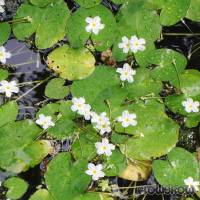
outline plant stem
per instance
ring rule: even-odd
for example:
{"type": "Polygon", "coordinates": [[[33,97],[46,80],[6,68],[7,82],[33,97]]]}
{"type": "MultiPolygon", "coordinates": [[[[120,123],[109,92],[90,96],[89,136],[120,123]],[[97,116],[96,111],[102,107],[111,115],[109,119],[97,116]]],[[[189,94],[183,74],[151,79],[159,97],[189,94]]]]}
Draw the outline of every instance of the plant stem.
{"type": "Polygon", "coordinates": [[[200,36],[200,33],[162,33],[163,35],[170,36],[183,36],[187,35],[192,36],[200,36]]]}

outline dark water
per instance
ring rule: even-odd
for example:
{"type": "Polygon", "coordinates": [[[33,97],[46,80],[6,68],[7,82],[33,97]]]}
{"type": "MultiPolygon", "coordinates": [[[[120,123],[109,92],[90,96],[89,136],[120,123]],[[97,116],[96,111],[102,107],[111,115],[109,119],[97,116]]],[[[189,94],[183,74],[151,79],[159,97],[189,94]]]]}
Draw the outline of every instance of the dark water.
{"type": "MultiPolygon", "coordinates": [[[[50,75],[50,73],[45,64],[45,59],[48,53],[51,49],[39,52],[33,47],[26,43],[20,42],[16,40],[12,36],[5,46],[7,50],[13,54],[12,58],[8,60],[9,65],[9,71],[11,72],[10,79],[17,79],[21,83],[27,82],[28,85],[21,87],[19,95],[21,95],[28,91],[38,83],[32,83],[33,81],[43,80],[50,75]]],[[[165,27],[163,30],[163,40],[155,44],[159,48],[168,48],[173,49],[182,53],[188,58],[188,64],[187,68],[200,69],[200,37],[192,35],[191,33],[200,33],[200,23],[195,23],[185,19],[185,20],[171,27],[165,27]],[[189,35],[164,35],[170,33],[189,33],[189,35]]],[[[29,93],[18,101],[20,108],[18,120],[28,118],[34,119],[37,108],[41,107],[45,103],[50,101],[43,96],[46,83],[44,83],[29,93]]],[[[51,158],[52,157],[48,157],[39,165],[32,169],[19,175],[27,181],[30,185],[28,191],[21,200],[27,200],[34,192],[38,186],[45,188],[43,176],[46,166],[51,158]]],[[[196,148],[200,146],[200,134],[199,127],[188,129],[182,126],[180,133],[180,140],[177,146],[183,147],[192,152],[196,150],[196,148]]],[[[11,19],[22,0],[6,0],[6,13],[4,13],[2,17],[7,20],[11,19]]],[[[172,200],[181,199],[177,196],[164,196],[149,195],[144,198],[148,200],[155,200],[159,199],[172,200]]],[[[70,145],[68,141],[55,141],[55,145],[58,151],[66,151],[70,145]]],[[[118,11],[119,6],[110,3],[110,2],[106,0],[102,3],[114,13],[118,11]]],[[[112,184],[118,183],[121,186],[127,186],[131,183],[128,181],[114,178],[110,180],[112,184]]],[[[152,174],[146,182],[138,182],[137,185],[151,185],[156,184],[156,182],[152,174]]],[[[71,0],[65,0],[70,10],[75,11],[79,6],[71,0]]],[[[0,181],[10,175],[0,171],[0,181]]],[[[175,116],[170,113],[172,118],[181,123],[181,120],[179,116],[175,116]]],[[[3,188],[0,188],[0,200],[5,199],[3,193],[3,188]]],[[[101,62],[99,53],[96,54],[97,62],[101,62]]],[[[128,191],[130,195],[134,191],[128,191]]],[[[137,198],[143,200],[143,196],[137,198]]],[[[65,44],[66,40],[60,42],[65,44]]],[[[0,102],[4,102],[2,98],[0,102]]]]}

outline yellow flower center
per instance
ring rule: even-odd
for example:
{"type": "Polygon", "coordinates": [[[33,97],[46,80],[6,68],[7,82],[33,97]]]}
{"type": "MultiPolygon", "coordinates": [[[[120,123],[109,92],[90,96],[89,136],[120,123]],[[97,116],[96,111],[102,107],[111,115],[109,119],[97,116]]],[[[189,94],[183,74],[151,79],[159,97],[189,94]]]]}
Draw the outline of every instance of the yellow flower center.
{"type": "Polygon", "coordinates": [[[96,22],[93,22],[92,25],[93,29],[94,28],[97,26],[96,22]]]}
{"type": "Polygon", "coordinates": [[[92,171],[93,174],[97,174],[97,171],[95,170],[92,171]]]}

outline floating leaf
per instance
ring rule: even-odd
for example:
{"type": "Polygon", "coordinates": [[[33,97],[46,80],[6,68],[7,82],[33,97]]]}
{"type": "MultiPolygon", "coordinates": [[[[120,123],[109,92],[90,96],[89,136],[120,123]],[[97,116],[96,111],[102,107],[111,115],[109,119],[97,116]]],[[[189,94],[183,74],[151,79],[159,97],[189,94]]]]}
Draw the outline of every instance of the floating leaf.
{"type": "Polygon", "coordinates": [[[20,198],[24,195],[28,188],[28,186],[27,181],[26,183],[23,179],[16,177],[12,177],[8,179],[7,179],[3,184],[8,190],[6,194],[6,196],[7,198],[15,200],[20,198]]]}
{"type": "Polygon", "coordinates": [[[184,149],[176,147],[167,155],[167,159],[166,161],[162,160],[157,160],[153,162],[153,171],[157,181],[162,185],[165,186],[185,186],[184,181],[184,179],[188,179],[186,178],[191,177],[196,181],[198,181],[200,177],[199,176],[199,168],[197,160],[195,156],[189,152],[184,149]]]}
{"type": "Polygon", "coordinates": [[[84,80],[76,81],[72,84],[71,89],[72,95],[75,97],[84,97],[86,100],[86,102],[92,105],[94,101],[98,96],[100,93],[106,89],[116,85],[119,84],[119,79],[117,74],[114,69],[104,66],[98,66],[92,75],[84,80]]]}
{"type": "Polygon", "coordinates": [[[115,128],[117,132],[125,132],[134,135],[134,136],[128,139],[125,143],[120,145],[122,152],[128,157],[133,159],[144,160],[150,160],[157,157],[161,156],[167,153],[174,147],[178,140],[179,130],[179,126],[169,118],[165,114],[163,105],[152,100],[153,101],[148,101],[144,104],[145,103],[140,103],[134,104],[128,107],[125,107],[124,110],[129,110],[130,113],[136,113],[137,117],[137,126],[130,126],[126,128],[122,128],[121,123],[116,124],[115,128]]]}
{"type": "Polygon", "coordinates": [[[65,35],[65,31],[66,23],[69,13],[69,11],[66,4],[62,1],[57,1],[59,2],[53,3],[51,5],[44,8],[38,8],[40,7],[30,5],[26,3],[22,4],[17,11],[17,13],[14,19],[17,20],[24,18],[29,21],[25,23],[24,22],[15,24],[13,26],[13,30],[14,34],[17,38],[18,39],[23,40],[30,37],[32,34],[36,32],[35,41],[36,45],[39,49],[43,49],[48,48],[52,46],[58,42],[58,41],[63,39],[65,35]]]}
{"type": "Polygon", "coordinates": [[[82,7],[88,8],[93,7],[96,5],[100,4],[101,2],[101,0],[76,0],[77,3],[82,7]]]}
{"type": "Polygon", "coordinates": [[[43,7],[53,2],[55,0],[29,0],[32,4],[40,7],[43,7]]]}
{"type": "Polygon", "coordinates": [[[200,22],[200,14],[199,12],[200,0],[191,0],[189,9],[188,9],[186,17],[191,20],[195,21],[200,22]]]}
{"type": "Polygon", "coordinates": [[[0,81],[3,80],[7,79],[9,75],[9,72],[8,71],[4,69],[0,69],[0,81]]]}
{"type": "Polygon", "coordinates": [[[87,168],[87,161],[85,160],[80,160],[73,163],[71,159],[71,157],[70,153],[60,153],[51,161],[47,168],[47,172],[45,174],[45,180],[49,191],[53,197],[57,200],[62,200],[67,197],[67,198],[72,199],[79,195],[83,194],[87,188],[88,184],[89,184],[91,179],[85,172],[87,168]]]}
{"type": "Polygon", "coordinates": [[[181,54],[175,51],[168,49],[159,49],[149,54],[149,61],[152,65],[153,64],[157,66],[152,70],[152,77],[157,80],[164,81],[170,81],[170,83],[173,83],[177,85],[179,84],[179,77],[181,73],[183,73],[184,70],[187,64],[187,59],[181,54]]]}
{"type": "Polygon", "coordinates": [[[23,151],[23,149],[33,142],[34,139],[39,135],[41,131],[33,122],[28,120],[24,120],[24,121],[13,122],[8,124],[0,129],[0,141],[4,141],[4,142],[0,144],[0,167],[4,169],[8,169],[8,171],[11,171],[19,173],[23,170],[26,164],[27,163],[23,163],[23,167],[22,164],[20,158],[21,160],[21,154],[23,151]],[[20,166],[17,165],[19,164],[20,166]]]}
{"type": "Polygon", "coordinates": [[[55,99],[62,99],[67,96],[67,95],[69,91],[68,87],[64,86],[63,86],[65,82],[65,80],[60,78],[55,78],[51,80],[46,87],[45,91],[45,95],[50,98],[55,99]]]}
{"type": "Polygon", "coordinates": [[[96,155],[95,147],[95,143],[100,141],[100,137],[96,134],[98,133],[91,127],[89,126],[82,128],[85,130],[80,130],[82,131],[76,133],[77,135],[77,136],[73,144],[72,145],[72,152],[76,160],[77,159],[84,159],[89,161],[93,159],[96,155]]]}
{"type": "Polygon", "coordinates": [[[66,45],[62,46],[63,47],[58,48],[48,55],[48,64],[49,68],[53,69],[55,72],[59,74],[61,78],[67,79],[70,80],[83,79],[90,75],[94,71],[95,67],[95,59],[91,53],[86,49],[85,48],[79,49],[73,49],[66,45]]]}
{"type": "Polygon", "coordinates": [[[50,193],[45,189],[39,189],[41,190],[37,190],[29,199],[30,200],[42,200],[40,199],[45,200],[54,200],[50,193]]]}
{"type": "Polygon", "coordinates": [[[18,103],[17,105],[16,101],[11,101],[5,104],[0,107],[0,127],[10,122],[12,122],[16,120],[18,113],[18,103]]]}
{"type": "Polygon", "coordinates": [[[190,5],[190,0],[175,0],[177,1],[171,0],[166,0],[163,5],[162,8],[160,16],[161,24],[165,26],[169,26],[174,24],[176,23],[186,16],[187,11],[190,5]]]}
{"type": "Polygon", "coordinates": [[[4,23],[0,23],[0,33],[1,31],[0,40],[0,45],[3,45],[6,41],[7,43],[7,41],[9,38],[11,32],[11,28],[9,23],[5,22],[4,23]]]}
{"type": "MultiPolygon", "coordinates": [[[[198,122],[200,122],[200,114],[199,112],[195,113],[187,113],[184,108],[182,104],[182,102],[186,100],[187,98],[191,98],[195,101],[200,101],[200,72],[196,70],[187,70],[182,74],[180,75],[180,89],[182,92],[182,94],[179,94],[171,95],[165,98],[165,101],[167,106],[172,112],[181,114],[182,115],[186,116],[186,126],[189,127],[194,127],[198,125],[198,122]]],[[[177,85],[178,86],[179,88],[179,85],[177,85]]]]}
{"type": "Polygon", "coordinates": [[[96,49],[100,51],[106,50],[112,45],[115,40],[116,32],[116,22],[114,17],[112,13],[105,7],[101,5],[88,9],[81,8],[74,12],[68,20],[67,23],[67,30],[66,28],[68,38],[71,46],[76,47],[74,48],[79,48],[85,45],[86,41],[88,40],[90,36],[96,49]],[[87,22],[84,20],[88,17],[94,17],[98,15],[101,19],[101,23],[105,25],[104,29],[101,30],[98,35],[92,34],[86,31],[85,28],[87,26],[87,22]]]}
{"type": "Polygon", "coordinates": [[[107,158],[106,163],[105,161],[106,168],[105,172],[106,176],[119,176],[124,169],[125,169],[127,165],[126,163],[126,159],[125,155],[124,155],[117,149],[113,151],[112,150],[112,154],[111,156],[107,158]]]}

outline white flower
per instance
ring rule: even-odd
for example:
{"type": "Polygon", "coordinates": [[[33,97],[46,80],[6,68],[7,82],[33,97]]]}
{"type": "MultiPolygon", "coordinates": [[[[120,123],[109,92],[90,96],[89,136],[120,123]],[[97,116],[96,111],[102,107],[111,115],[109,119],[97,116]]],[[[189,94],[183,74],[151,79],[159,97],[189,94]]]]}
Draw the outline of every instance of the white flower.
{"type": "Polygon", "coordinates": [[[52,117],[50,116],[45,116],[44,114],[40,114],[39,117],[40,118],[36,120],[36,123],[41,126],[43,126],[41,127],[45,130],[49,128],[50,127],[56,126],[55,125],[53,121],[52,122],[52,117]]]}
{"type": "Polygon", "coordinates": [[[0,0],[0,13],[6,12],[5,11],[3,7],[5,5],[5,1],[4,0],[0,0]]]}
{"type": "Polygon", "coordinates": [[[188,186],[189,189],[193,188],[195,191],[199,191],[199,185],[200,185],[199,181],[194,181],[192,177],[188,177],[187,179],[184,179],[184,182],[186,186],[188,186]]]}
{"type": "Polygon", "coordinates": [[[5,80],[1,81],[0,82],[0,93],[5,93],[6,97],[11,97],[12,93],[18,93],[19,91],[19,87],[18,89],[17,82],[15,81],[11,81],[9,82],[5,80]]]}
{"type": "Polygon", "coordinates": [[[107,116],[106,112],[99,113],[101,114],[99,116],[97,113],[93,112],[91,112],[91,122],[94,123],[101,123],[108,122],[109,124],[109,118],[107,116]]]}
{"type": "Polygon", "coordinates": [[[105,115],[108,115],[104,112],[99,115],[94,112],[91,112],[91,122],[93,123],[94,127],[95,128],[100,131],[100,134],[103,135],[104,133],[108,133],[111,132],[110,122],[108,117],[105,115]]]}
{"type": "Polygon", "coordinates": [[[95,146],[97,150],[97,154],[100,155],[105,154],[107,156],[111,156],[112,154],[112,150],[116,149],[115,148],[115,145],[114,145],[110,143],[109,142],[107,138],[103,138],[102,141],[103,142],[99,142],[95,143],[95,146]]]}
{"type": "Polygon", "coordinates": [[[133,76],[134,75],[136,74],[136,70],[133,70],[129,64],[127,63],[126,62],[123,66],[123,68],[119,68],[116,70],[119,74],[120,72],[120,77],[121,81],[126,81],[126,80],[130,83],[132,83],[134,81],[133,76]]]}
{"type": "Polygon", "coordinates": [[[128,53],[130,50],[130,40],[125,36],[122,37],[122,42],[118,44],[118,47],[123,50],[123,53],[128,53]]]}
{"type": "Polygon", "coordinates": [[[87,17],[85,20],[87,23],[88,24],[85,28],[86,31],[91,33],[95,33],[93,34],[98,35],[100,30],[104,29],[105,25],[101,23],[101,18],[98,16],[93,17],[95,18],[87,17]]]}
{"type": "Polygon", "coordinates": [[[91,107],[90,105],[85,103],[85,101],[84,97],[76,98],[74,97],[72,100],[73,105],[71,107],[72,111],[84,116],[85,120],[90,120],[91,116],[91,107]]]}
{"type": "Polygon", "coordinates": [[[145,46],[146,42],[145,39],[141,38],[140,39],[136,37],[138,36],[132,36],[130,40],[130,48],[133,53],[137,53],[139,51],[143,51],[147,48],[145,46]]]}
{"type": "Polygon", "coordinates": [[[2,45],[0,48],[0,61],[3,65],[4,64],[6,63],[6,59],[11,57],[11,53],[6,51],[6,50],[2,45]]]}
{"type": "Polygon", "coordinates": [[[118,121],[122,123],[122,126],[126,128],[126,127],[131,126],[129,125],[135,126],[137,125],[137,121],[135,120],[136,118],[136,114],[132,113],[133,114],[128,113],[130,112],[126,110],[124,112],[123,110],[122,116],[118,117],[117,120],[118,121]]]}
{"type": "Polygon", "coordinates": [[[199,105],[200,105],[198,101],[193,101],[193,99],[191,98],[187,98],[186,101],[183,101],[182,104],[184,107],[186,112],[191,113],[191,112],[195,112],[195,113],[199,112],[199,105]]]}
{"type": "Polygon", "coordinates": [[[93,177],[91,178],[95,181],[96,181],[100,178],[104,177],[105,175],[103,171],[102,172],[103,166],[101,164],[95,165],[93,163],[89,163],[88,166],[88,170],[84,172],[87,174],[93,177]]]}

